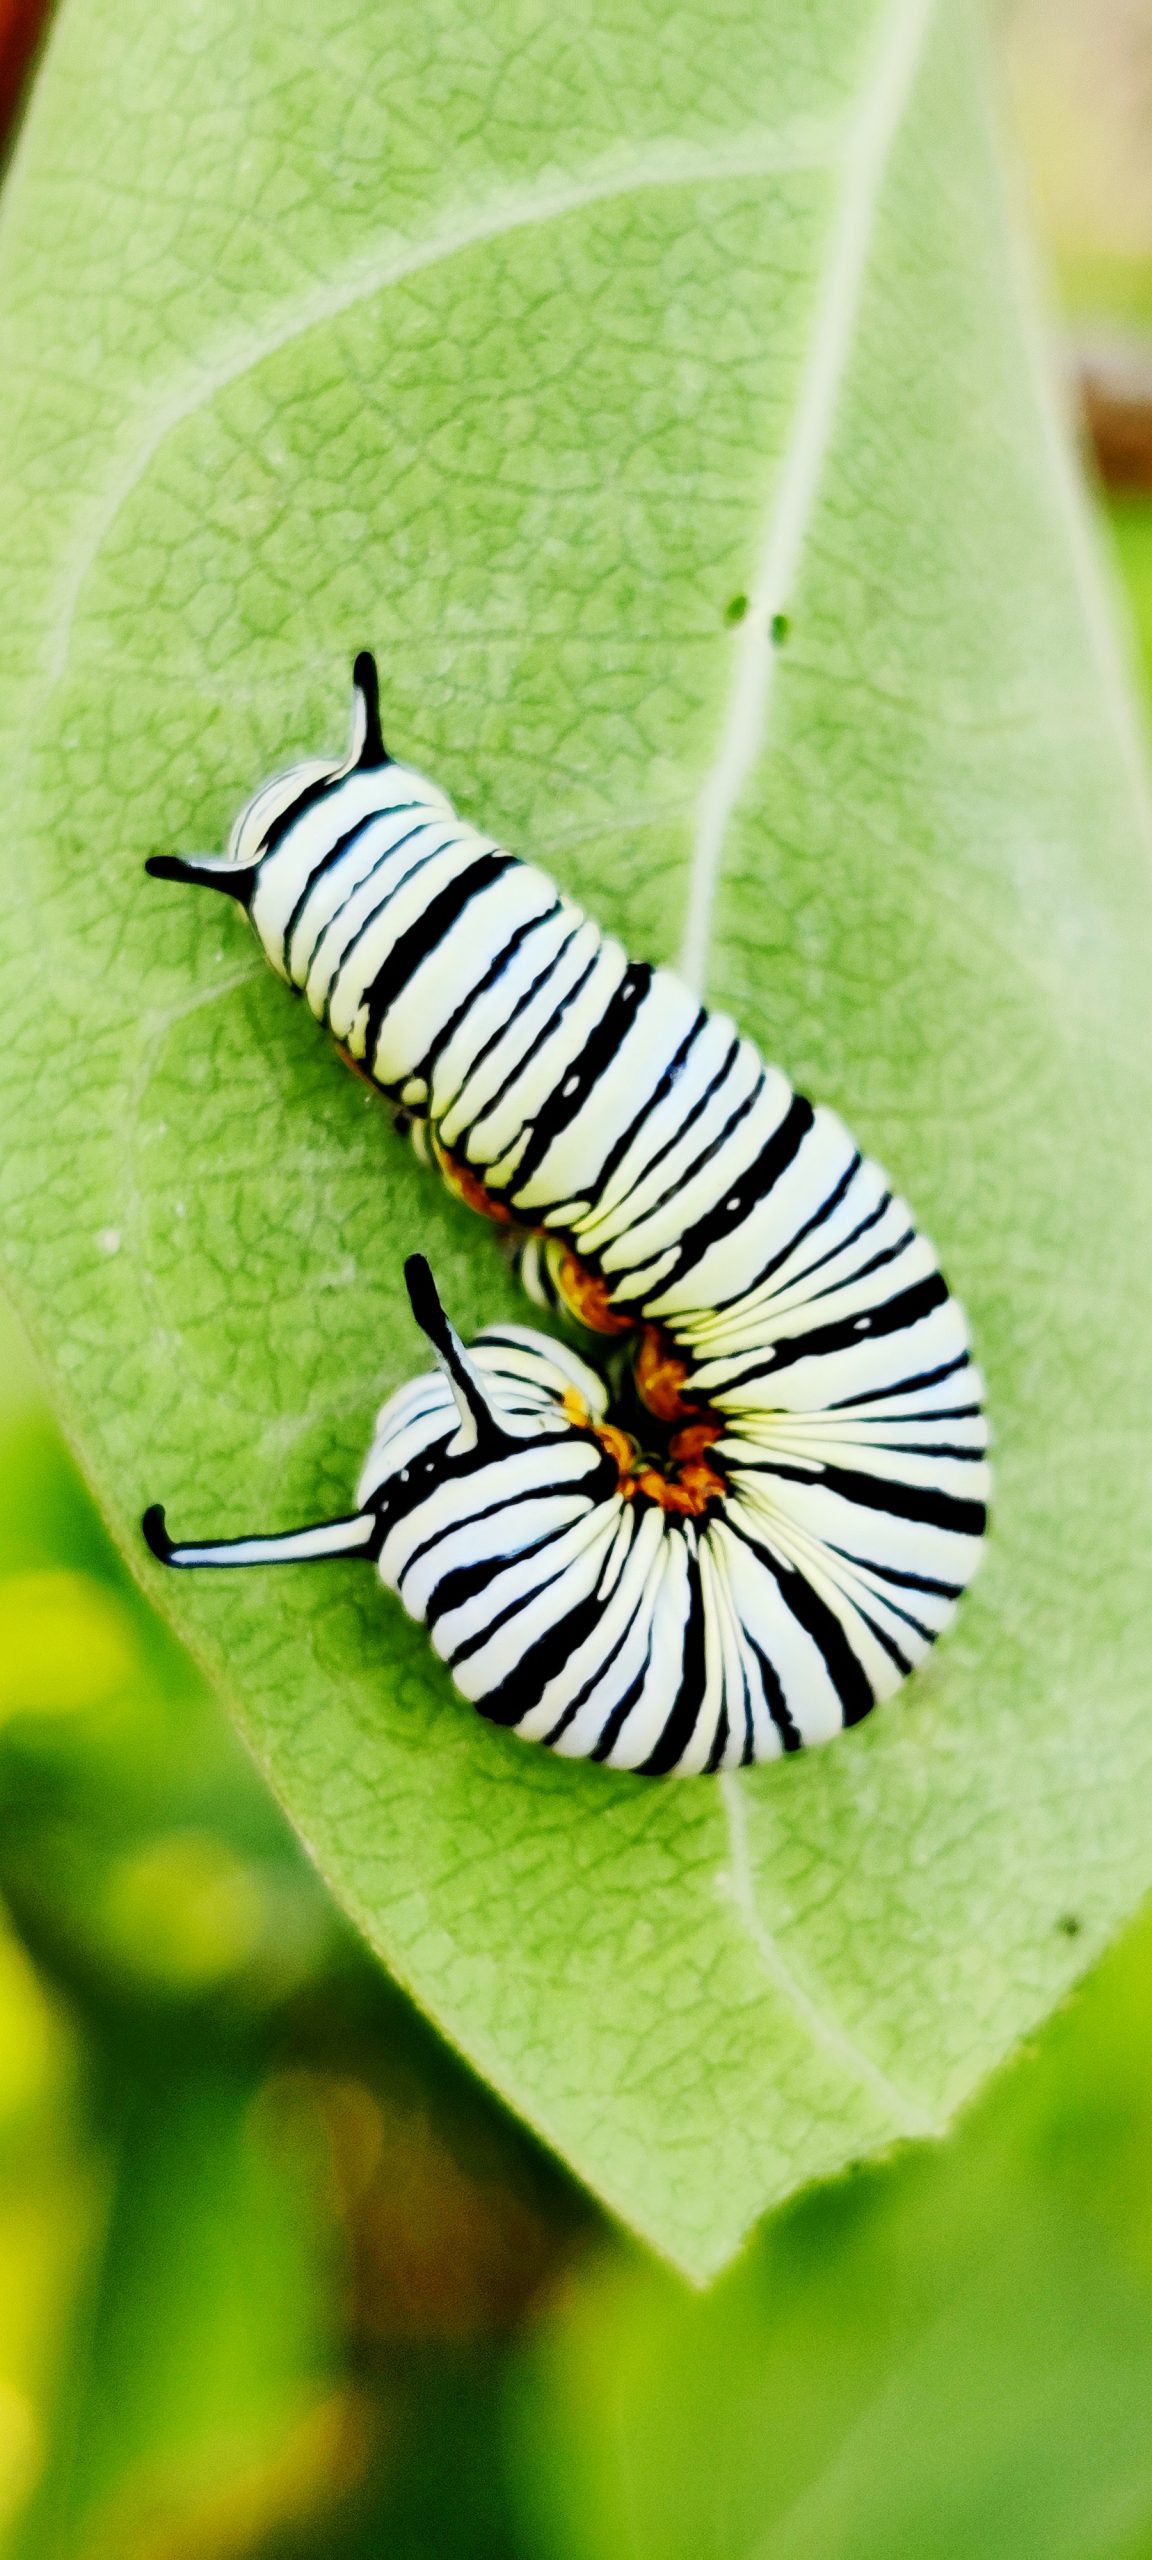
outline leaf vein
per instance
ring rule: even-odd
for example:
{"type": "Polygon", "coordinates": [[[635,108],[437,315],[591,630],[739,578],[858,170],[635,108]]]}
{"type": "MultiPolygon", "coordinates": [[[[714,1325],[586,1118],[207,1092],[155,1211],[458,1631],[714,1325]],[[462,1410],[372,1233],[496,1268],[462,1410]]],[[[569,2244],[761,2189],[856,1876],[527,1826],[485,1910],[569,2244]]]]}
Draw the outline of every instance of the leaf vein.
{"type": "Polygon", "coordinates": [[[707,975],[716,894],[730,823],[763,749],[779,656],[772,627],[791,602],[835,427],[838,396],[855,338],[875,218],[895,141],[911,94],[934,9],[934,0],[897,0],[883,20],[873,68],[861,94],[842,160],[842,182],[797,406],[775,493],[759,540],[746,611],[733,644],[732,677],[716,755],[699,794],[688,902],[678,967],[690,985],[702,992],[707,975]]]}
{"type": "Polygon", "coordinates": [[[297,339],[375,295],[485,243],[638,192],[831,166],[842,148],[842,126],[806,118],[779,133],[736,136],[724,150],[700,148],[669,137],[623,164],[613,160],[564,182],[538,182],[481,206],[450,212],[424,237],[398,243],[393,235],[384,249],[321,281],[313,292],[279,307],[261,331],[250,330],[203,356],[192,375],[175,384],[138,429],[131,451],[104,493],[74,551],[46,653],[46,700],[65,674],[81,593],[115,525],[167,437],[225,389],[297,339]]]}
{"type": "Polygon", "coordinates": [[[728,1833],[729,1859],[725,1880],[747,1936],[769,1980],[782,1995],[818,2047],[841,2066],[877,2100],[896,2132],[920,2138],[939,2129],[921,2101],[894,2081],[799,1979],[759,1911],[747,1827],[747,1811],[743,1787],[735,1772],[727,1772],[717,1780],[728,1833]]]}

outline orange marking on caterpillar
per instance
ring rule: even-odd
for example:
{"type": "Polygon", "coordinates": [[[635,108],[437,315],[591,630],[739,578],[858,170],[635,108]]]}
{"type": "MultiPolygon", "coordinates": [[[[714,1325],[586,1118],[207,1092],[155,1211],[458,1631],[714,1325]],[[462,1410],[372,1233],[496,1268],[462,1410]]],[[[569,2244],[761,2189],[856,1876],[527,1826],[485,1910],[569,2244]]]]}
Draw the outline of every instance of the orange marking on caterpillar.
{"type": "Polygon", "coordinates": [[[593,1434],[616,1464],[619,1472],[619,1493],[624,1500],[643,1495],[668,1513],[701,1518],[711,1503],[727,1493],[725,1481],[703,1461],[700,1451],[721,1436],[721,1424],[709,1421],[680,1433],[669,1448],[677,1472],[669,1476],[645,1462],[633,1438],[614,1424],[595,1425],[593,1434]]]}
{"type": "Polygon", "coordinates": [[[433,1132],[432,1144],[437,1164],[449,1190],[464,1204],[495,1223],[508,1226],[517,1224],[512,1212],[503,1204],[493,1199],[486,1189],[480,1174],[441,1145],[433,1132]]]}
{"type": "Polygon", "coordinates": [[[635,1364],[636,1388],[647,1409],[663,1422],[675,1422],[700,1416],[701,1406],[684,1399],[681,1390],[689,1373],[687,1363],[670,1349],[662,1329],[657,1325],[644,1325],[635,1364]]]}
{"type": "Polygon", "coordinates": [[[635,1320],[632,1315],[613,1309],[610,1303],[609,1284],[601,1275],[593,1273],[570,1251],[566,1249],[556,1275],[556,1286],[566,1306],[588,1330],[609,1334],[624,1333],[634,1330],[635,1320]]]}

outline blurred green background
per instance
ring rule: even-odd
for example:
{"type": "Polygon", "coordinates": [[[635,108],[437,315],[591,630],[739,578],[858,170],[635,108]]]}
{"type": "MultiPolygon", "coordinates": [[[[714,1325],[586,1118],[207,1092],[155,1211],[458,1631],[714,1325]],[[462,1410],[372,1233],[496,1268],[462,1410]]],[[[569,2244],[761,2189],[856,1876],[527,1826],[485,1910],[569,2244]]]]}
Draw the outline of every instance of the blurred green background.
{"type": "MultiPolygon", "coordinates": [[[[769,2221],[742,2262],[702,2298],[626,2244],[433,2036],[357,1947],[195,1675],[142,1603],[92,1510],[9,1319],[0,1315],[0,2552],[8,2560],[341,2560],[447,2554],[479,2560],[1137,2560],[1152,2553],[1152,1918],[1142,1922],[952,2137],[812,2193],[769,2221]]],[[[1152,701],[1152,13],[1146,1],[1020,0],[1007,25],[1007,76],[1063,311],[1063,349],[1099,471],[1101,508],[1152,701]]],[[[0,0],[0,113],[15,112],[41,9],[0,0]]]]}

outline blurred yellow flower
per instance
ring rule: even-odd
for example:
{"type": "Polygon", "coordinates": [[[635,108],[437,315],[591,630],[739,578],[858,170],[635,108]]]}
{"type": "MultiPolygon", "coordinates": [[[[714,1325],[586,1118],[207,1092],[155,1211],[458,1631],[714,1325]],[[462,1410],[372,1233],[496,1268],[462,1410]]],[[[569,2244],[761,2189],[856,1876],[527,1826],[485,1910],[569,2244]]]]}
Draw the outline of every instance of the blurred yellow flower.
{"type": "Polygon", "coordinates": [[[0,2377],[0,2529],[9,2524],[26,2499],[38,2476],[43,2458],[42,2428],[29,2396],[0,2377]]]}
{"type": "Polygon", "coordinates": [[[0,1719],[17,1715],[73,1713],[104,1704],[126,1685],[138,1665],[130,1616],[114,1594],[90,1577],[67,1569],[48,1569],[0,1577],[0,1719]]]}
{"type": "Polygon", "coordinates": [[[115,1861],[104,1884],[104,1940],[137,1976],[190,1988],[217,1983],[246,1966],[259,1951],[270,1919],[260,1875],[221,1839],[204,1831],[183,1830],[156,1837],[115,1861]]]}
{"type": "Polygon", "coordinates": [[[62,2013],[46,1992],[31,1962],[14,1936],[0,1922],[0,2138],[60,2090],[70,2070],[74,2048],[72,2035],[62,2013]]]}

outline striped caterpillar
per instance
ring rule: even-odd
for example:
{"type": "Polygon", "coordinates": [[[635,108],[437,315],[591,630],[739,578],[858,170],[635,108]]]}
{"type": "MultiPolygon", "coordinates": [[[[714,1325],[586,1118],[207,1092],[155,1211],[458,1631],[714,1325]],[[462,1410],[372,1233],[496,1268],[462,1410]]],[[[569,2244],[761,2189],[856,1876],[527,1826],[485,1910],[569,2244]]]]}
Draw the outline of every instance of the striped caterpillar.
{"type": "Polygon", "coordinates": [[[545,877],[460,819],[442,791],[385,750],[374,660],[356,659],[351,747],[341,763],[308,762],[267,782],[239,815],[224,858],[153,857],[150,873],[223,890],[245,907],[270,963],[404,1117],[457,1196],[516,1231],[528,1293],[595,1336],[615,1337],[616,1393],[575,1349],[516,1324],[486,1329],[466,1351],[447,1318],[421,1256],[405,1265],[412,1305],[437,1361],[384,1405],[351,1516],[293,1532],[176,1546],[156,1506],[143,1522],[151,1551],[170,1566],[235,1566],[357,1555],[373,1560],[481,1715],[565,1754],[647,1774],[724,1770],[826,1740],[891,1693],[947,1625],[979,1558],[988,1485],[983,1397],[961,1310],[902,1204],[830,1110],[814,1107],[667,969],[634,963],[545,877]]]}

